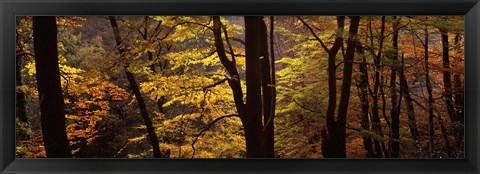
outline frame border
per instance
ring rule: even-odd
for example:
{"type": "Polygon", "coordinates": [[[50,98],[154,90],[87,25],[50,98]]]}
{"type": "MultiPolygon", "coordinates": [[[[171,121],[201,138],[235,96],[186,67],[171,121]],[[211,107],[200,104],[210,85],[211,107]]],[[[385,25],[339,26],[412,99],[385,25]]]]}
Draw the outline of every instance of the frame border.
{"type": "Polygon", "coordinates": [[[480,54],[480,5],[479,0],[296,0],[232,0],[228,1],[216,0],[104,0],[100,1],[86,0],[0,0],[0,39],[0,164],[0,173],[138,173],[354,173],[384,173],[388,172],[401,173],[449,173],[478,174],[480,166],[480,156],[479,109],[480,101],[479,88],[480,74],[478,70],[480,54]],[[119,15],[380,15],[465,15],[465,80],[466,101],[465,115],[466,123],[465,128],[465,159],[15,159],[15,73],[14,44],[15,16],[24,15],[113,15],[119,15]]]}

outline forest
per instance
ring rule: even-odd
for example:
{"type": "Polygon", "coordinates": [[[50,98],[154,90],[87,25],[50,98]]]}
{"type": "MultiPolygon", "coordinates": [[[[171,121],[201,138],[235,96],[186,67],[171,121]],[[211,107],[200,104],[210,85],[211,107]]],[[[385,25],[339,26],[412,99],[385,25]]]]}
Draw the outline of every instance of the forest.
{"type": "Polygon", "coordinates": [[[464,16],[16,16],[16,158],[464,158],[464,16]]]}

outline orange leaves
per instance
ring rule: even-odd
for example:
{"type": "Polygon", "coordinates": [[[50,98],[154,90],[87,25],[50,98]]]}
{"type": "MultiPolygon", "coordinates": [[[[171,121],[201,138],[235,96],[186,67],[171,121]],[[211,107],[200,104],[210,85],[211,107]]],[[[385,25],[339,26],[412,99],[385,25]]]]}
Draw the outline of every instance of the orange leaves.
{"type": "Polygon", "coordinates": [[[74,153],[78,152],[82,145],[88,145],[97,137],[98,129],[98,124],[104,117],[108,117],[111,108],[110,106],[111,102],[125,100],[129,98],[129,94],[123,89],[107,81],[104,81],[100,78],[78,78],[68,83],[68,93],[65,94],[65,104],[68,112],[66,116],[67,120],[67,134],[68,138],[75,149],[72,149],[74,153]]]}

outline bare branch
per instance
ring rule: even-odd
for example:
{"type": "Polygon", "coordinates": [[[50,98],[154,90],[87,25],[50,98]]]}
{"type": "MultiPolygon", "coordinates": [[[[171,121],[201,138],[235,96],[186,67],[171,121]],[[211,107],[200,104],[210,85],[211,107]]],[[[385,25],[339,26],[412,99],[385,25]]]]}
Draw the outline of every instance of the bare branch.
{"type": "Polygon", "coordinates": [[[295,103],[303,109],[304,109],[311,112],[318,113],[323,113],[317,110],[311,109],[304,106],[299,103],[294,99],[293,102],[294,100],[294,104],[295,103]]]}
{"type": "Polygon", "coordinates": [[[221,84],[228,80],[228,78],[225,78],[221,80],[217,82],[216,82],[213,84],[203,87],[203,89],[204,91],[208,89],[209,88],[211,88],[221,84]]]}
{"type": "Polygon", "coordinates": [[[297,17],[304,25],[305,26],[308,28],[311,33],[316,39],[316,40],[320,42],[321,46],[325,49],[326,52],[329,52],[330,51],[326,45],[324,43],[317,35],[313,29],[300,17],[298,15],[297,17]]]}
{"type": "Polygon", "coordinates": [[[234,37],[230,37],[228,38],[234,41],[238,42],[244,45],[245,45],[245,41],[242,40],[238,38],[234,37]]]}

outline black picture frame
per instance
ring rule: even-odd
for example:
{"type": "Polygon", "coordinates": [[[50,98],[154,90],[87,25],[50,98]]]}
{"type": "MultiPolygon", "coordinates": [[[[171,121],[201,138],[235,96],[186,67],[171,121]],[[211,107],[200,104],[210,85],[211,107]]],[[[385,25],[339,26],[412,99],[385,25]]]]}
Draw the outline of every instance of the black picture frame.
{"type": "Polygon", "coordinates": [[[391,173],[451,173],[474,174],[480,171],[479,117],[480,95],[479,97],[480,65],[480,5],[479,0],[228,0],[70,0],[0,0],[1,19],[0,24],[0,36],[1,40],[0,55],[0,173],[134,173],[391,173]],[[57,16],[68,15],[465,15],[465,120],[465,159],[459,159],[15,159],[15,17],[24,15],[53,15],[57,16]]]}

